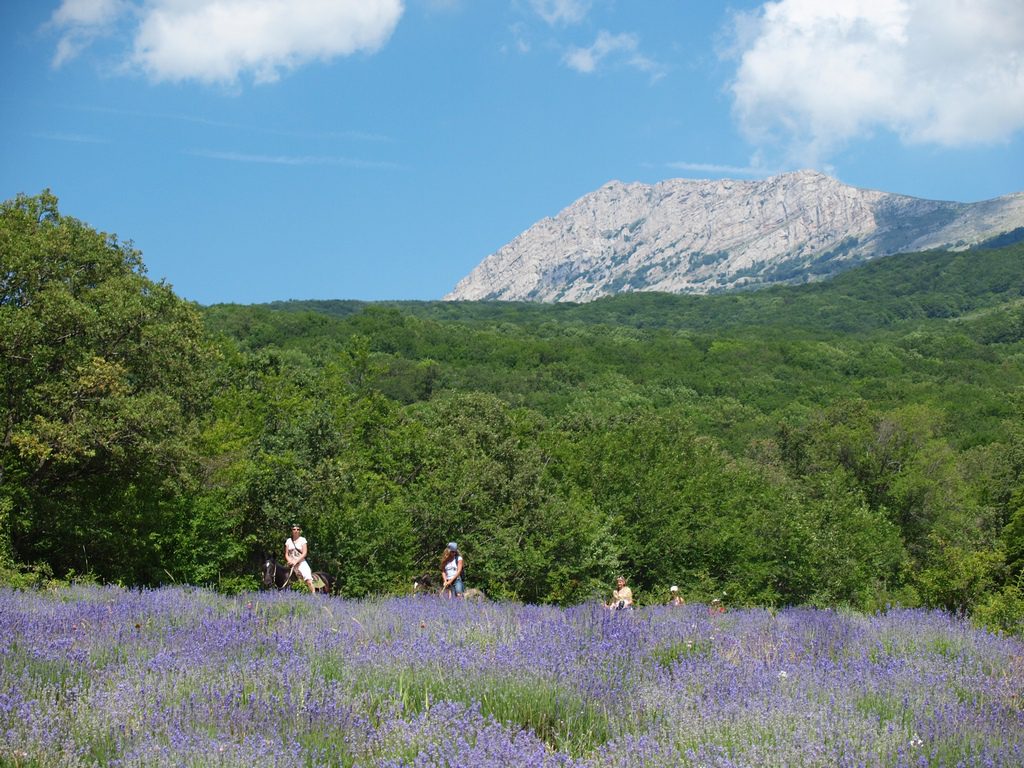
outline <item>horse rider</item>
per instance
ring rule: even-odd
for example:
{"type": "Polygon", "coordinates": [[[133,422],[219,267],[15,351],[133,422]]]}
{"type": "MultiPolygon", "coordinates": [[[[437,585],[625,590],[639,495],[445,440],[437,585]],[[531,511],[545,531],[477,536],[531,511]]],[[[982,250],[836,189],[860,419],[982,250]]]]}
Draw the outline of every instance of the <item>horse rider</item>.
{"type": "Polygon", "coordinates": [[[309,565],[306,560],[308,553],[308,542],[302,535],[301,527],[293,524],[291,528],[291,536],[285,540],[285,562],[290,566],[292,573],[298,572],[306,584],[311,593],[315,592],[312,573],[309,565]]]}

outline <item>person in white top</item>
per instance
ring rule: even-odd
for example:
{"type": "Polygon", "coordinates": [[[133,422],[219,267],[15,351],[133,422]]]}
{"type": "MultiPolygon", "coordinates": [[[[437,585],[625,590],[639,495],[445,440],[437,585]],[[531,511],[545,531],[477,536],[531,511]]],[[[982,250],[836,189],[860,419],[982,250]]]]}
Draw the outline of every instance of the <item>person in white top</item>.
{"type": "Polygon", "coordinates": [[[453,593],[460,598],[464,598],[464,587],[462,577],[464,562],[455,542],[450,542],[445,550],[441,560],[441,569],[443,584],[441,591],[442,595],[446,594],[450,599],[453,593]]]}
{"type": "Polygon", "coordinates": [[[302,535],[301,528],[297,525],[293,525],[291,529],[291,535],[285,542],[285,561],[291,568],[293,572],[297,572],[305,582],[310,592],[315,592],[311,570],[306,560],[308,552],[308,542],[302,535]]]}
{"type": "Polygon", "coordinates": [[[605,607],[614,610],[618,610],[631,609],[633,605],[633,597],[631,589],[626,584],[626,580],[624,576],[618,576],[616,582],[616,588],[613,592],[612,597],[612,602],[605,607]]]}

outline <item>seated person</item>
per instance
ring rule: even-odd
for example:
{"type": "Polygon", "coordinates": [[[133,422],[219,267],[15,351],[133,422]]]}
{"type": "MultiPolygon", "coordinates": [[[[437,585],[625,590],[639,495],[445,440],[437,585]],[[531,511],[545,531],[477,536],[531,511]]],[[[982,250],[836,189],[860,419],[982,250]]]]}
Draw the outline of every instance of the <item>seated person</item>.
{"type": "Polygon", "coordinates": [[[685,605],[685,601],[680,595],[678,586],[674,585],[670,589],[670,597],[668,605],[673,606],[680,606],[685,605]]]}
{"type": "Polygon", "coordinates": [[[616,589],[613,590],[611,603],[605,607],[614,610],[619,610],[631,608],[633,604],[633,597],[631,589],[626,584],[626,580],[624,576],[619,576],[616,581],[616,589]]]}

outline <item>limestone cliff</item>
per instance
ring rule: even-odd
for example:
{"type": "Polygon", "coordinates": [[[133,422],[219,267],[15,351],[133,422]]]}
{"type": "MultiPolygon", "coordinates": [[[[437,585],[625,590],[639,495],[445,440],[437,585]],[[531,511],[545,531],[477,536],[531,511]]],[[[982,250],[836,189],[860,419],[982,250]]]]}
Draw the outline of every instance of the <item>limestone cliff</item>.
{"type": "Polygon", "coordinates": [[[545,218],[485,259],[444,298],[583,302],[626,291],[660,291],[678,293],[707,293],[765,284],[803,282],[822,279],[865,260],[894,253],[941,248],[962,248],[1024,225],[1024,192],[974,204],[934,201],[852,187],[817,172],[800,171],[758,181],[670,179],[653,185],[611,182],[575,202],[553,218],[545,218]]]}

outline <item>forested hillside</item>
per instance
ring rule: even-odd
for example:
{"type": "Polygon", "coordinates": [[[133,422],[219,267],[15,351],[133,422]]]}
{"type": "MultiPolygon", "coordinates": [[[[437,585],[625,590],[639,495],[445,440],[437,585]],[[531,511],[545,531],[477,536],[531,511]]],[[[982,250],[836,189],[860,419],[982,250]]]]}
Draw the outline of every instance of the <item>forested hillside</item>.
{"type": "Polygon", "coordinates": [[[468,582],[495,597],[571,603],[606,594],[616,573],[627,574],[640,602],[663,601],[674,583],[691,599],[767,605],[925,605],[972,613],[987,625],[1019,632],[1024,616],[1024,246],[902,255],[872,262],[826,283],[706,297],[636,294],[576,305],[413,302],[291,302],[271,305],[195,307],[145,277],[140,254],[56,211],[56,200],[47,195],[4,203],[1,225],[0,362],[3,378],[0,508],[2,559],[9,579],[70,572],[133,584],[192,581],[232,589],[255,584],[256,563],[265,551],[279,554],[290,522],[299,520],[310,543],[313,566],[336,574],[344,595],[404,591],[417,573],[436,569],[444,542],[458,540],[468,563],[468,582]]]}

